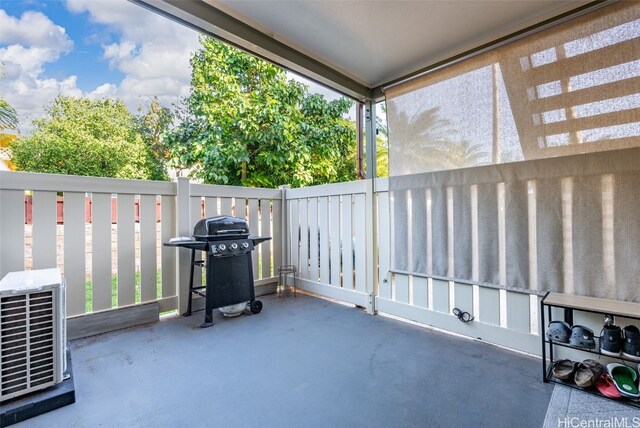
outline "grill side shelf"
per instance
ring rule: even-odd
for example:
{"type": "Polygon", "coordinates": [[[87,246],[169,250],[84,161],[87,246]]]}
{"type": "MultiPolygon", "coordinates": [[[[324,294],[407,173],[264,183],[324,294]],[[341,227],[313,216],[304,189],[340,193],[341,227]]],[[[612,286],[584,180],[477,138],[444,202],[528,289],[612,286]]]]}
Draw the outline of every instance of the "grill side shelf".
{"type": "Polygon", "coordinates": [[[187,248],[191,249],[196,250],[206,251],[208,246],[208,242],[204,241],[199,241],[190,239],[188,240],[179,240],[167,242],[163,243],[164,246],[171,247],[187,248]]]}

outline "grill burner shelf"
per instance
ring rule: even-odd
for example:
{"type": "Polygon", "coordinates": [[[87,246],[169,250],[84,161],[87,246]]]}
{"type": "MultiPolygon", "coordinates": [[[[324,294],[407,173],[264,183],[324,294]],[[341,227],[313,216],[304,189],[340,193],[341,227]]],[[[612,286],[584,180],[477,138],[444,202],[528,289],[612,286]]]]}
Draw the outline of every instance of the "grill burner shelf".
{"type": "Polygon", "coordinates": [[[174,238],[163,245],[191,249],[190,289],[188,307],[183,316],[191,315],[193,293],[206,298],[205,319],[201,326],[203,328],[213,325],[213,309],[248,302],[251,312],[257,314],[262,310],[262,303],[255,298],[251,252],[260,244],[271,239],[271,237],[251,236],[245,219],[223,216],[201,219],[195,226],[193,238],[174,238]],[[193,281],[195,266],[204,267],[206,271],[206,286],[194,286],[193,281]],[[203,251],[205,256],[204,260],[195,260],[195,251],[203,251]],[[205,288],[205,292],[200,291],[205,288]]]}

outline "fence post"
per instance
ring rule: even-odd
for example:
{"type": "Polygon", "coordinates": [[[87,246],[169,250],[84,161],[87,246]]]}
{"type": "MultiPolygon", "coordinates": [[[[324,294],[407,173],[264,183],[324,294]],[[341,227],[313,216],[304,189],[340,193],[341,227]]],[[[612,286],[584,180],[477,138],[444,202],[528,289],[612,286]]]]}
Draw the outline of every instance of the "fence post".
{"type": "MultiPolygon", "coordinates": [[[[184,177],[178,177],[177,181],[176,204],[176,225],[175,229],[178,236],[182,236],[186,237],[191,235],[190,224],[190,182],[188,178],[184,177]]],[[[189,293],[189,279],[191,259],[189,251],[178,249],[178,253],[176,271],[177,293],[178,299],[178,309],[181,314],[186,312],[187,308],[189,293]]]]}
{"type": "MultiPolygon", "coordinates": [[[[288,195],[289,185],[284,185],[279,187],[281,191],[281,237],[280,235],[281,243],[281,261],[282,265],[286,265],[290,264],[289,238],[288,217],[288,206],[287,201],[288,195]]],[[[274,276],[277,270],[279,266],[274,266],[274,276]]]]}
{"type": "Polygon", "coordinates": [[[376,230],[377,218],[377,210],[376,195],[374,187],[374,178],[367,179],[366,192],[365,236],[366,236],[365,244],[366,254],[366,270],[367,276],[366,281],[369,298],[367,308],[369,314],[376,314],[375,299],[379,292],[378,277],[378,270],[377,247],[378,247],[376,230]]]}

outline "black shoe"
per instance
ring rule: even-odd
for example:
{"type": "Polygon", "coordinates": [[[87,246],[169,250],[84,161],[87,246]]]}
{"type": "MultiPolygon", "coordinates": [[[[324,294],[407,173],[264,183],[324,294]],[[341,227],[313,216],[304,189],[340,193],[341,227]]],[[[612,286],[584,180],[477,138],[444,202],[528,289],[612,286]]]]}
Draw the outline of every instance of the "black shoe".
{"type": "Polygon", "coordinates": [[[600,342],[600,349],[601,353],[606,355],[613,356],[619,356],[622,349],[623,339],[622,335],[622,331],[619,326],[613,325],[605,325],[602,330],[599,342],[600,342]]]}
{"type": "Polygon", "coordinates": [[[635,325],[630,325],[624,328],[624,340],[622,350],[622,355],[625,357],[635,361],[640,361],[640,331],[635,325]]]}
{"type": "Polygon", "coordinates": [[[565,343],[569,343],[571,334],[571,328],[567,322],[561,321],[551,321],[548,326],[547,330],[546,335],[548,339],[553,341],[565,343]]]}
{"type": "Polygon", "coordinates": [[[571,330],[570,345],[575,347],[587,349],[591,349],[595,348],[594,334],[592,330],[584,326],[578,325],[574,325],[571,330]]]}

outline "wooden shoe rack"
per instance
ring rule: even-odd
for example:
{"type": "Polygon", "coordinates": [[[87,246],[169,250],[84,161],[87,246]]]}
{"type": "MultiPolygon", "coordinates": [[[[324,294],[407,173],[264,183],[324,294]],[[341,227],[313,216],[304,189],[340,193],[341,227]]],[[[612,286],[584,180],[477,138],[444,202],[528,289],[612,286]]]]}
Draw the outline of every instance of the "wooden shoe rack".
{"type": "MultiPolygon", "coordinates": [[[[612,399],[603,395],[594,387],[587,389],[580,388],[572,381],[566,381],[555,378],[552,374],[552,370],[554,359],[554,348],[558,346],[572,349],[598,356],[604,356],[611,359],[626,361],[630,367],[637,371],[638,362],[622,357],[610,357],[599,353],[599,331],[594,331],[596,342],[596,347],[590,350],[576,347],[569,344],[550,340],[546,336],[546,329],[550,321],[554,321],[552,308],[565,309],[565,321],[572,325],[571,319],[574,310],[584,312],[605,315],[611,315],[631,319],[636,326],[640,326],[640,303],[628,302],[581,296],[570,295],[548,292],[540,302],[542,330],[541,334],[542,346],[542,357],[543,379],[544,383],[553,382],[584,391],[616,402],[640,409],[640,401],[634,401],[628,398],[612,399]]],[[[606,373],[606,364],[603,365],[606,373]]]]}

